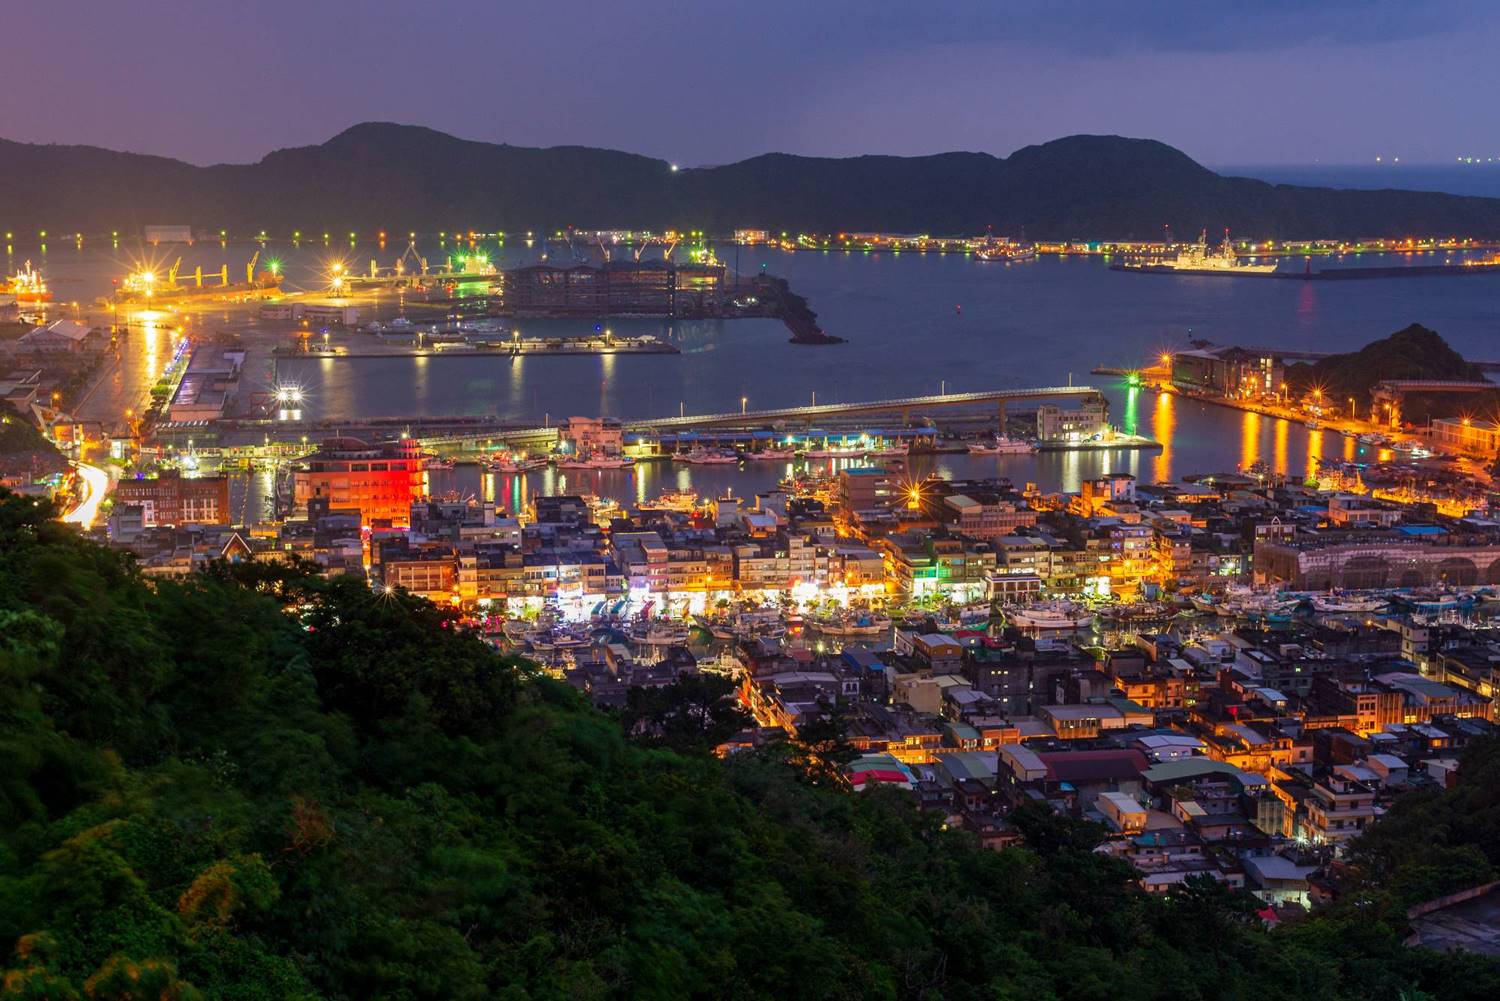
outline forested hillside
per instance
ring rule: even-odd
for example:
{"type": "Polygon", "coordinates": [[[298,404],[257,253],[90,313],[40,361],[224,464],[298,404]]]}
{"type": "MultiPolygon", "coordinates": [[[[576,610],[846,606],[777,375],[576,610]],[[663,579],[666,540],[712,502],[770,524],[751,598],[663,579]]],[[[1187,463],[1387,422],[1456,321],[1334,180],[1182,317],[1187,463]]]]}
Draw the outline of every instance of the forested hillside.
{"type": "Polygon", "coordinates": [[[875,155],[833,158],[770,153],[730,164],[694,167],[614,150],[575,146],[536,148],[472,141],[417,126],[367,121],[316,145],[272,151],[255,163],[197,166],[166,158],[87,147],[0,142],[0,215],[9,231],[137,235],[144,225],[169,223],[238,234],[332,231],[552,231],[564,228],[705,230],[719,236],[744,227],[807,232],[874,231],[978,236],[988,231],[1036,239],[1159,240],[1166,225],[1181,239],[1230,229],[1238,240],[1440,236],[1500,237],[1500,199],[1400,190],[1346,190],[1278,184],[1220,175],[1163,142],[1118,136],[1074,135],[1017,150],[1005,158],[982,152],[949,152],[910,157],[875,155]]]}
{"type": "Polygon", "coordinates": [[[1087,999],[1206,998],[1492,998],[1500,994],[1500,963],[1403,948],[1403,906],[1411,898],[1483,877],[1497,861],[1495,747],[1471,750],[1460,789],[1404,804],[1358,857],[1364,874],[1327,914],[1270,933],[1259,929],[1249,898],[1198,883],[1160,900],[1135,891],[1128,866],[1093,852],[1090,827],[1028,813],[1015,816],[1031,847],[987,852],[895,792],[852,795],[828,779],[822,744],[717,760],[707,749],[734,712],[682,715],[680,706],[716,693],[708,689],[634,704],[630,726],[587,707],[572,691],[498,657],[431,604],[277,566],[224,567],[191,582],[145,585],[124,556],[81,540],[42,506],[0,491],[0,942],[4,997],[33,999],[682,997],[1087,999]]]}

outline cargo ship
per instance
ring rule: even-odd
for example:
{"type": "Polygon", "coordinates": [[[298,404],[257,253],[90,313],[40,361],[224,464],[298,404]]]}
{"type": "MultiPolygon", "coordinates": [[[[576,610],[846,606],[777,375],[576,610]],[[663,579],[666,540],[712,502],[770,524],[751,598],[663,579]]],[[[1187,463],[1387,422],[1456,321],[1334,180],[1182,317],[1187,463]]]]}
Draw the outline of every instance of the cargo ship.
{"type": "Polygon", "coordinates": [[[18,303],[43,303],[51,300],[52,295],[40,273],[32,268],[31,260],[27,260],[23,269],[7,280],[3,290],[6,294],[12,295],[18,303]]]}
{"type": "Polygon", "coordinates": [[[181,258],[169,268],[164,279],[152,268],[129,273],[124,279],[117,280],[113,300],[119,303],[172,302],[187,299],[241,297],[270,294],[280,291],[282,276],[274,261],[256,276],[254,269],[259,256],[258,251],[246,266],[246,281],[229,283],[227,265],[220,267],[217,283],[205,283],[201,267],[195,270],[192,283],[178,283],[178,274],[181,258]]]}
{"type": "Polygon", "coordinates": [[[1173,257],[1144,258],[1123,261],[1110,265],[1112,270],[1152,273],[1227,276],[1269,276],[1276,272],[1276,263],[1259,264],[1240,261],[1226,232],[1223,243],[1218,248],[1209,248],[1204,230],[1194,244],[1181,250],[1173,257]]]}

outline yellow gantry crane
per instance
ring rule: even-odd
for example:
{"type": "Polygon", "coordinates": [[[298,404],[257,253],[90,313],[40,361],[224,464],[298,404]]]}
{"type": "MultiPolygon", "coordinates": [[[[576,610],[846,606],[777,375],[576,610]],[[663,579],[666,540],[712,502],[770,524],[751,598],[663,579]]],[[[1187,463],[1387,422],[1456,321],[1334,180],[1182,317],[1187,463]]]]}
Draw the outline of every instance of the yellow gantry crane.
{"type": "Polygon", "coordinates": [[[254,284],[254,268],[260,255],[260,251],[258,248],[252,257],[246,267],[247,281],[247,285],[254,284]]]}

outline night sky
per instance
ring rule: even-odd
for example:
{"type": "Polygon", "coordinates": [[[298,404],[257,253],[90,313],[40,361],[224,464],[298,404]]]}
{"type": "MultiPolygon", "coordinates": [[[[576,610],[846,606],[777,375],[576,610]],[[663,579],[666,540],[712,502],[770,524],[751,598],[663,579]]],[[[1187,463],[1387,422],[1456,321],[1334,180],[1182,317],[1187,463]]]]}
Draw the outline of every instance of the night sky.
{"type": "Polygon", "coordinates": [[[0,136],[24,141],[82,143],[178,157],[198,163],[251,161],[274,148],[320,142],[356,121],[385,120],[426,125],[468,138],[528,145],[582,144],[626,149],[689,164],[720,163],[768,151],[832,155],[982,150],[1004,155],[1026,144],[1084,131],[1160,138],[1208,164],[1427,162],[1451,162],[1459,155],[1500,156],[1493,103],[1500,86],[1500,4],[1306,0],[1219,4],[836,0],[660,0],[544,2],[412,0],[79,3],[51,0],[8,5],[4,18],[6,83],[0,91],[0,136]]]}

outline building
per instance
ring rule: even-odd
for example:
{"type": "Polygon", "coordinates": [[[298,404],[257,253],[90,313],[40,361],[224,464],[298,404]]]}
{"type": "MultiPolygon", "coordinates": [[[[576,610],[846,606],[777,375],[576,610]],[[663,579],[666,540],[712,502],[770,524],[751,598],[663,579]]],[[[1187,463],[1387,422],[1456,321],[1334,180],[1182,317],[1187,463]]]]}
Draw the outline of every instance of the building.
{"type": "Polygon", "coordinates": [[[839,471],[837,505],[847,517],[855,512],[882,510],[888,508],[898,501],[900,496],[900,485],[892,474],[880,467],[852,467],[839,471]]]}
{"type": "Polygon", "coordinates": [[[945,495],[937,506],[937,517],[955,531],[971,538],[989,540],[996,539],[1010,535],[1018,528],[1036,525],[1037,514],[1021,503],[992,494],[987,495],[977,492],[945,495]]]}
{"type": "Polygon", "coordinates": [[[22,336],[16,343],[17,353],[24,355],[42,355],[79,354],[98,346],[102,339],[102,334],[85,324],[65,319],[60,319],[44,326],[37,327],[22,336]]]}
{"type": "Polygon", "coordinates": [[[1456,450],[1485,455],[1494,455],[1500,451],[1500,424],[1490,420],[1473,418],[1434,418],[1431,423],[1431,436],[1434,443],[1456,450]]]}
{"type": "Polygon", "coordinates": [[[195,351],[168,407],[169,418],[175,422],[208,421],[221,419],[238,389],[240,372],[245,356],[245,351],[225,351],[219,359],[210,359],[207,352],[195,351]]]}
{"type": "Polygon", "coordinates": [[[191,244],[193,240],[193,232],[190,226],[177,224],[148,224],[143,227],[143,234],[145,241],[155,246],[161,243],[182,243],[191,244]]]}
{"type": "Polygon", "coordinates": [[[1228,397],[1248,398],[1273,397],[1281,393],[1285,382],[1284,368],[1279,358],[1266,352],[1228,346],[1212,346],[1178,353],[1171,356],[1171,380],[1173,384],[1187,390],[1228,397]]]}
{"type": "Polygon", "coordinates": [[[316,452],[306,457],[294,472],[294,502],[301,508],[314,498],[325,498],[333,508],[357,508],[365,526],[381,520],[405,526],[409,518],[411,502],[425,494],[425,456],[416,442],[406,439],[389,443],[371,444],[351,436],[326,439],[316,452]]]}
{"type": "Polygon", "coordinates": [[[1075,409],[1068,410],[1052,404],[1042,405],[1037,412],[1037,424],[1038,440],[1043,443],[1060,443],[1085,441],[1101,435],[1108,429],[1107,418],[1107,403],[1103,397],[1097,396],[1085,400],[1075,409]]]}
{"type": "Polygon", "coordinates": [[[1331,524],[1342,527],[1363,527],[1388,528],[1402,521],[1403,514],[1397,505],[1375,501],[1364,496],[1353,494],[1334,494],[1328,498],[1328,519],[1331,524]]]}
{"type": "Polygon", "coordinates": [[[115,488],[115,505],[141,508],[137,522],[141,528],[194,524],[228,524],[230,511],[228,478],[224,476],[184,478],[175,472],[165,472],[156,477],[122,480],[115,488]]]}
{"type": "Polygon", "coordinates": [[[608,261],[601,265],[563,266],[540,264],[505,271],[502,282],[504,301],[514,314],[604,316],[629,314],[667,316],[718,316],[726,268],[713,264],[680,264],[669,262],[608,261]]]}
{"type": "Polygon", "coordinates": [[[1384,534],[1340,533],[1300,541],[1256,540],[1254,547],[1254,572],[1257,580],[1298,590],[1405,588],[1444,584],[1458,586],[1500,583],[1500,548],[1491,540],[1479,540],[1466,544],[1445,535],[1398,531],[1384,534]]]}
{"type": "Polygon", "coordinates": [[[600,453],[619,455],[623,445],[623,433],[619,419],[599,417],[569,417],[563,430],[563,439],[571,444],[578,454],[600,453]]]}

